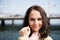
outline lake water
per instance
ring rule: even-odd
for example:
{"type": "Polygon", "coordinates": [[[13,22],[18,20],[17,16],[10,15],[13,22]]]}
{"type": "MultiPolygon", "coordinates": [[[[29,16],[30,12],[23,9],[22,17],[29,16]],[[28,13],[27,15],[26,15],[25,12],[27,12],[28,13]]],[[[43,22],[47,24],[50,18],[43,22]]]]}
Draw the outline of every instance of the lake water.
{"type": "MultiPolygon", "coordinates": [[[[51,19],[50,22],[51,24],[60,25],[60,19],[51,19]]],[[[23,22],[23,20],[14,20],[14,24],[22,24],[23,22]]],[[[12,20],[5,20],[5,24],[12,24],[12,20]]],[[[0,23],[1,25],[1,21],[0,19],[0,23]]]]}
{"type": "MultiPolygon", "coordinates": [[[[5,21],[5,25],[3,26],[0,25],[0,40],[18,40],[18,37],[19,37],[19,31],[21,29],[22,25],[19,25],[23,23],[23,20],[16,20],[14,21],[14,25],[13,26],[11,20],[8,20],[8,21],[7,20],[5,21]],[[1,27],[5,27],[2,30],[1,27]]],[[[52,20],[50,22],[51,23],[51,31],[50,31],[50,36],[53,38],[53,40],[60,40],[60,25],[59,25],[60,24],[60,20],[52,20]],[[55,21],[53,22],[53,21],[55,21]],[[54,23],[54,22],[56,22],[54,23]]]]}

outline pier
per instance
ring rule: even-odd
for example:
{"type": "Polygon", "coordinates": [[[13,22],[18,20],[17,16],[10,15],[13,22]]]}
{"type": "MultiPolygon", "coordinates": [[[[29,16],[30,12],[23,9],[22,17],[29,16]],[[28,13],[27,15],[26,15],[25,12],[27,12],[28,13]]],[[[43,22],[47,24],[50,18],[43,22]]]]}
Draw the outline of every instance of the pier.
{"type": "MultiPolygon", "coordinates": [[[[23,20],[24,18],[25,17],[18,16],[14,17],[16,16],[6,17],[8,16],[4,17],[0,17],[1,23],[1,25],[5,25],[5,20],[12,20],[12,26],[14,24],[14,20],[23,20]]],[[[49,16],[48,18],[50,19],[48,20],[53,19],[60,19],[60,16],[49,16]]]]}

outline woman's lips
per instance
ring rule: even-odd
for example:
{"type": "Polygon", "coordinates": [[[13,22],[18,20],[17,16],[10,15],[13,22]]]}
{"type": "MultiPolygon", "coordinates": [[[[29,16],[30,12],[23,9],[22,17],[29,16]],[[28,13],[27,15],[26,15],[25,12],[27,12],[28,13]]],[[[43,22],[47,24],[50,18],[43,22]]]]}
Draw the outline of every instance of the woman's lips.
{"type": "Polygon", "coordinates": [[[35,28],[35,29],[40,27],[37,26],[32,27],[35,28]]]}

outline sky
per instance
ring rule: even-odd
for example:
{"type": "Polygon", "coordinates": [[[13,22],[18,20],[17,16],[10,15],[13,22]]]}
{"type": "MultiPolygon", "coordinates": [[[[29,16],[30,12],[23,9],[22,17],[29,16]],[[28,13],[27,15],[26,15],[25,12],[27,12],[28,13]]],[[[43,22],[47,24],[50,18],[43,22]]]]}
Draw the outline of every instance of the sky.
{"type": "MultiPolygon", "coordinates": [[[[33,5],[37,5],[40,6],[46,11],[47,15],[53,16],[56,15],[54,16],[59,15],[60,17],[60,0],[0,0],[0,15],[14,15],[18,14],[24,16],[25,16],[25,13],[28,8],[33,5]]],[[[60,20],[55,20],[56,21],[52,20],[51,21],[52,25],[53,23],[57,24],[60,24],[60,21],[59,23],[60,20]],[[55,22],[56,22],[57,23],[55,23],[55,22]]],[[[20,22],[21,22],[21,21],[20,20],[20,22]]],[[[7,23],[8,23],[8,22],[7,21],[7,23]]]]}
{"type": "Polygon", "coordinates": [[[21,15],[25,15],[26,10],[31,6],[34,5],[38,5],[42,7],[46,12],[47,14],[52,16],[53,15],[59,15],[60,17],[60,0],[0,0],[0,15],[14,15],[18,14],[21,15]]]}

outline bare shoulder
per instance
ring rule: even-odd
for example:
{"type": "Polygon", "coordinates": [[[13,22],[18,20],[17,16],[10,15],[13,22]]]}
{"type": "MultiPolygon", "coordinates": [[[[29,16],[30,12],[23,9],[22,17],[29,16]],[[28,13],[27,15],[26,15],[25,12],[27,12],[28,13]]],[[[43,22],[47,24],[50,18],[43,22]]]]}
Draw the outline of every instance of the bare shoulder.
{"type": "Polygon", "coordinates": [[[46,39],[45,37],[45,40],[53,40],[49,35],[46,39]]]}

